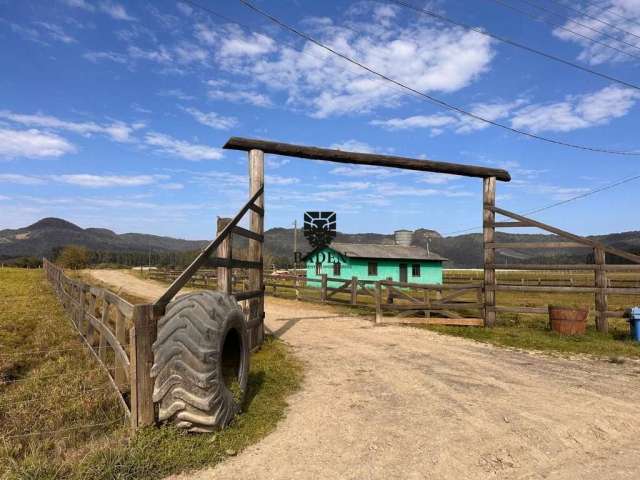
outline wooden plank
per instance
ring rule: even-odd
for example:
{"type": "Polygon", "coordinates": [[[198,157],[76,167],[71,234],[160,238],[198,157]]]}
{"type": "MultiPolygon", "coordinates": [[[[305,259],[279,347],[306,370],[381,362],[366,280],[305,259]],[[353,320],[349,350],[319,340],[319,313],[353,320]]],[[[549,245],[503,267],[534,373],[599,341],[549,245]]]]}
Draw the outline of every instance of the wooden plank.
{"type": "MultiPolygon", "coordinates": [[[[494,286],[496,282],[495,270],[491,265],[495,263],[495,214],[493,210],[495,206],[496,186],[496,177],[483,178],[483,246],[484,286],[494,286]]],[[[495,313],[492,309],[495,305],[495,291],[486,288],[484,296],[485,309],[483,313],[484,323],[485,327],[493,327],[496,319],[495,313]]]]}
{"type": "Polygon", "coordinates": [[[187,268],[178,276],[158,300],[154,303],[154,307],[159,315],[163,314],[166,306],[171,300],[182,288],[217,248],[227,235],[231,235],[231,230],[237,225],[248,210],[250,205],[260,197],[262,196],[263,191],[263,187],[253,192],[249,200],[216,239],[209,243],[187,268]]]}
{"type": "Polygon", "coordinates": [[[321,301],[326,301],[327,299],[327,274],[321,274],[321,292],[320,297],[321,301]]]}
{"type": "Polygon", "coordinates": [[[533,226],[530,223],[521,221],[509,221],[507,222],[494,222],[494,227],[499,228],[514,228],[529,227],[533,226]]]}
{"type": "Polygon", "coordinates": [[[350,293],[351,289],[349,287],[350,283],[351,285],[351,280],[346,280],[348,281],[343,281],[343,282],[339,287],[335,288],[327,288],[328,293],[327,294],[326,299],[328,299],[340,292],[345,293],[350,293]]]}
{"type": "Polygon", "coordinates": [[[217,257],[212,257],[214,258],[209,259],[209,263],[214,266],[219,267],[231,268],[246,269],[254,269],[261,270],[263,267],[263,263],[260,261],[221,258],[217,257]]]}
{"type": "Polygon", "coordinates": [[[626,259],[636,263],[640,263],[640,256],[612,247],[609,247],[600,242],[585,238],[560,229],[531,219],[503,209],[493,206],[494,213],[495,212],[518,221],[524,221],[532,224],[532,226],[545,230],[571,240],[588,245],[594,248],[601,248],[606,252],[626,259]]]}
{"type": "MultiPolygon", "coordinates": [[[[249,190],[254,200],[249,204],[252,211],[250,215],[250,230],[260,235],[264,235],[264,156],[263,150],[251,149],[248,154],[249,160],[249,190]],[[259,192],[263,192],[256,196],[254,194],[259,192]]],[[[249,239],[249,260],[260,264],[259,268],[248,270],[248,288],[252,291],[264,291],[262,266],[263,262],[263,242],[255,239],[249,239]]],[[[260,318],[261,323],[255,327],[255,344],[250,345],[252,349],[263,343],[264,333],[264,327],[262,321],[264,317],[264,295],[248,299],[249,305],[249,318],[260,318]]]]}
{"type": "Polygon", "coordinates": [[[154,357],[153,356],[152,345],[156,338],[157,319],[154,314],[153,305],[136,305],[134,309],[133,321],[134,337],[131,343],[132,351],[130,356],[134,359],[132,372],[132,417],[135,417],[135,428],[152,425],[155,423],[155,413],[153,399],[153,380],[150,375],[154,357]],[[135,390],[135,409],[133,403],[133,394],[135,390]]]}
{"type": "Polygon", "coordinates": [[[419,289],[440,291],[449,290],[453,290],[473,288],[482,288],[482,283],[447,284],[424,284],[405,282],[399,282],[393,281],[381,280],[378,282],[382,285],[404,288],[419,289]]]}
{"type": "MultiPolygon", "coordinates": [[[[100,335],[98,354],[101,361],[106,365],[106,354],[107,336],[103,332],[108,329],[109,305],[110,304],[103,300],[102,313],[100,322],[103,328],[98,328],[100,335]]],[[[116,341],[113,343],[117,343],[115,337],[111,337],[116,341]]]]}
{"type": "Polygon", "coordinates": [[[506,170],[490,168],[485,167],[403,157],[377,154],[354,152],[323,148],[236,137],[231,137],[222,148],[246,151],[258,149],[266,153],[316,160],[322,160],[340,163],[380,166],[410,170],[444,173],[473,177],[494,177],[502,181],[510,181],[511,177],[506,170]]]}
{"type": "Polygon", "coordinates": [[[613,265],[609,264],[602,265],[590,264],[507,264],[492,264],[496,269],[509,271],[509,270],[564,271],[581,271],[585,270],[592,271],[601,269],[607,271],[640,271],[640,265],[636,264],[617,264],[613,265]]]}
{"type": "Polygon", "coordinates": [[[497,306],[492,308],[495,312],[516,313],[542,314],[548,314],[548,307],[531,307],[509,306],[497,306]]]}
{"type": "Polygon", "coordinates": [[[127,382],[129,375],[130,364],[126,355],[127,339],[127,323],[126,318],[120,309],[116,308],[116,312],[115,335],[117,344],[122,348],[126,361],[116,353],[115,358],[115,366],[114,379],[121,392],[130,390],[127,382]]]}
{"type": "Polygon", "coordinates": [[[395,319],[391,318],[385,320],[384,324],[396,324],[429,325],[459,326],[484,326],[484,320],[480,318],[439,318],[431,317],[429,318],[409,318],[395,319]]]}
{"type": "Polygon", "coordinates": [[[235,226],[232,230],[232,233],[235,234],[242,236],[246,238],[251,239],[262,242],[264,241],[264,236],[247,229],[243,228],[239,226],[235,226]]]}
{"type": "Polygon", "coordinates": [[[582,243],[574,242],[497,242],[490,242],[487,246],[494,249],[547,249],[570,248],[590,248],[590,246],[582,243]]]}
{"type": "MultiPolygon", "coordinates": [[[[99,320],[93,315],[87,313],[86,317],[89,321],[101,335],[101,341],[103,337],[105,341],[113,348],[115,355],[125,368],[130,368],[130,361],[125,350],[116,337],[106,324],[99,320]]],[[[100,361],[104,361],[101,357],[100,361]]]]}
{"type": "MultiPolygon", "coordinates": [[[[496,285],[493,289],[497,291],[537,292],[556,293],[594,293],[598,291],[599,287],[582,287],[560,286],[540,286],[506,285],[496,285]]],[[[609,294],[632,295],[640,295],[640,288],[622,287],[608,287],[603,289],[609,294]]]]}
{"type": "MultiPolygon", "coordinates": [[[[227,235],[222,241],[218,247],[217,252],[218,258],[224,259],[227,263],[227,265],[218,267],[217,272],[217,290],[230,295],[232,291],[232,269],[229,265],[232,258],[232,235],[227,235]]],[[[231,221],[231,219],[218,217],[217,222],[217,234],[218,236],[231,221]]]]}
{"type": "MultiPolygon", "coordinates": [[[[595,285],[598,289],[595,294],[596,327],[599,332],[606,333],[608,332],[607,306],[607,293],[606,295],[607,280],[606,271],[599,269],[595,271],[595,285]]],[[[605,264],[605,252],[600,248],[594,248],[594,255],[595,263],[601,266],[605,264]]]]}

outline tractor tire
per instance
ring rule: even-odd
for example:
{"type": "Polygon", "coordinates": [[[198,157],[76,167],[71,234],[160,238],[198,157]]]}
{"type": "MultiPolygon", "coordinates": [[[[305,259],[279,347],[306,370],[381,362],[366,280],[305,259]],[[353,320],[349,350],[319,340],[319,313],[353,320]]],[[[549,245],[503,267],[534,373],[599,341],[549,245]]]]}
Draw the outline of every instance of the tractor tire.
{"type": "Polygon", "coordinates": [[[225,428],[240,410],[246,393],[249,365],[249,354],[247,333],[243,314],[234,297],[220,292],[207,291],[182,295],[168,305],[165,314],[158,322],[157,338],[153,345],[154,361],[151,374],[154,379],[153,401],[159,405],[159,420],[172,422],[179,428],[194,432],[211,432],[225,428]],[[230,388],[232,383],[234,387],[234,394],[230,388]]]}

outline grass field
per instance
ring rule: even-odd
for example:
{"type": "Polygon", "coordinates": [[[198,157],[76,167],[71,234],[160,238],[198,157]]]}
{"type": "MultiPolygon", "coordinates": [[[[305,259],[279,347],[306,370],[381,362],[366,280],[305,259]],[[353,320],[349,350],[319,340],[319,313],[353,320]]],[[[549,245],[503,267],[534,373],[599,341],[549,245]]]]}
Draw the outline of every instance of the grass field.
{"type": "Polygon", "coordinates": [[[217,434],[198,435],[184,434],[171,427],[147,428],[131,438],[121,408],[104,375],[91,355],[86,352],[40,270],[0,269],[0,426],[0,479],[134,479],[157,478],[173,473],[214,464],[252,444],[273,430],[285,411],[287,397],[299,387],[303,368],[281,342],[269,339],[261,350],[252,356],[248,391],[244,413],[238,416],[229,428],[217,434]]]}

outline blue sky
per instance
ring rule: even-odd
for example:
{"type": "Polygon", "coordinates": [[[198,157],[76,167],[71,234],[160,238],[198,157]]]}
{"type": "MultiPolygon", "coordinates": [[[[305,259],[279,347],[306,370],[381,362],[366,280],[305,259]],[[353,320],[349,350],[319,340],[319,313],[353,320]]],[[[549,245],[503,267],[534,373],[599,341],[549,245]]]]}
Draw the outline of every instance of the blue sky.
{"type": "MultiPolygon", "coordinates": [[[[176,1],[57,0],[20,2],[0,0],[0,220],[0,228],[18,228],[46,216],[62,217],[81,225],[192,238],[211,238],[217,215],[232,216],[247,197],[246,154],[220,149],[230,135],[508,168],[514,181],[498,184],[498,205],[518,213],[577,195],[640,171],[637,158],[573,150],[521,137],[449,112],[417,98],[277,28],[236,1],[199,0],[241,25],[237,25],[176,1]]],[[[414,88],[515,128],[573,143],[622,150],[639,149],[638,129],[640,92],[533,55],[475,33],[436,22],[387,2],[264,0],[255,4],[346,54],[414,88]]],[[[433,228],[445,234],[481,224],[481,180],[326,163],[267,156],[267,227],[288,226],[306,210],[336,210],[339,230],[350,232],[389,232],[398,228],[433,228]]],[[[538,2],[582,24],[552,16],[558,28],[537,22],[489,0],[420,3],[453,18],[511,38],[632,83],[639,82],[637,49],[620,42],[615,45],[628,54],[590,43],[559,28],[564,26],[612,44],[611,36],[640,46],[640,0],[597,2],[611,10],[603,17],[626,33],[545,0],[538,2]]],[[[640,181],[539,213],[536,218],[584,235],[638,229],[640,181]]],[[[571,2],[577,8],[597,16],[602,8],[571,2]]],[[[521,0],[509,0],[514,6],[528,8],[521,0]]]]}

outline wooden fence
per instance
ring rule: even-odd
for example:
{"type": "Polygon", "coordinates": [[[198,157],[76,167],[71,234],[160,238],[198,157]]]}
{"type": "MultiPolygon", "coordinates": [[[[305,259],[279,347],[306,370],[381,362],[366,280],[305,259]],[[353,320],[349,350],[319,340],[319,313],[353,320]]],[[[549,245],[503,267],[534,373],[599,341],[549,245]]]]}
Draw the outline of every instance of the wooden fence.
{"type": "Polygon", "coordinates": [[[44,272],[58,298],[69,314],[72,323],[81,338],[107,375],[112,386],[119,393],[118,397],[127,417],[131,417],[131,405],[135,404],[136,390],[135,373],[135,332],[132,326],[136,311],[141,306],[135,306],[105,288],[96,287],[68,277],[60,267],[44,259],[43,264],[44,272]]]}

